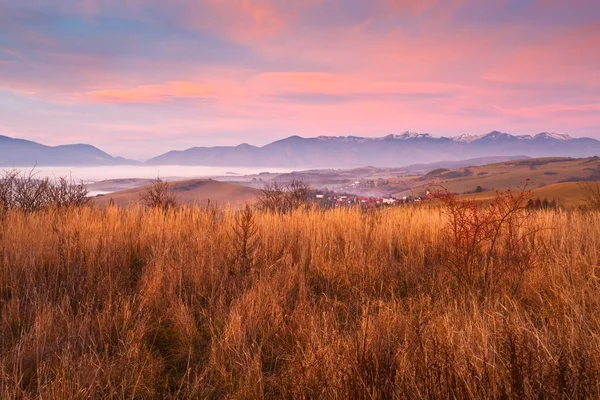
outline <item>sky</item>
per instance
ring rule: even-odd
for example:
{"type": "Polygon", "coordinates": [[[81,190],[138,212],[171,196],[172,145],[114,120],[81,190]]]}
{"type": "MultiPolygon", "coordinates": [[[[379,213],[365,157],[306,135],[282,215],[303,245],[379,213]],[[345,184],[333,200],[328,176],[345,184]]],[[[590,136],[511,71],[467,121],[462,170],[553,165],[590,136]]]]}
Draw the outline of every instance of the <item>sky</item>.
{"type": "Polygon", "coordinates": [[[262,145],[292,135],[307,137],[326,135],[382,136],[409,130],[439,136],[486,133],[495,130],[517,134],[552,132],[600,138],[600,0],[167,0],[0,0],[0,135],[23,138],[47,144],[90,143],[114,155],[143,159],[172,150],[200,146],[249,144],[262,145]]]}

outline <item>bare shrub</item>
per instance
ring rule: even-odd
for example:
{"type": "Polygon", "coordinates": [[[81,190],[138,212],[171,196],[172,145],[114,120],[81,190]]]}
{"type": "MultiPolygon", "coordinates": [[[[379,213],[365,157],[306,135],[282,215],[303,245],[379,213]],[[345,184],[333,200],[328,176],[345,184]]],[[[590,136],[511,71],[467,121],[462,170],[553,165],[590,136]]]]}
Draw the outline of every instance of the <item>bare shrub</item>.
{"type": "Polygon", "coordinates": [[[309,184],[302,180],[298,179],[292,179],[288,184],[286,189],[287,197],[287,201],[290,209],[293,210],[300,208],[306,205],[308,199],[311,192],[311,188],[309,184]]]}
{"type": "Polygon", "coordinates": [[[61,208],[79,207],[90,203],[89,193],[83,181],[76,181],[69,177],[59,177],[54,182],[50,182],[47,189],[47,201],[54,206],[61,208]]]}
{"type": "Polygon", "coordinates": [[[289,183],[285,184],[275,181],[266,183],[261,190],[261,194],[258,199],[258,207],[263,210],[281,213],[286,213],[300,208],[306,205],[312,190],[309,184],[300,179],[292,179],[289,183]]]}
{"type": "Polygon", "coordinates": [[[48,199],[48,193],[50,185],[50,182],[48,178],[38,178],[34,169],[20,173],[14,179],[13,187],[14,193],[14,207],[28,213],[40,210],[46,208],[50,205],[48,199]]]}
{"type": "Polygon", "coordinates": [[[26,213],[29,213],[53,207],[77,207],[85,205],[89,203],[88,191],[83,181],[76,181],[69,177],[60,177],[54,180],[47,178],[41,178],[37,176],[37,173],[34,168],[26,171],[12,170],[5,170],[0,178],[0,205],[5,211],[11,209],[19,209],[26,213]]]}
{"type": "Polygon", "coordinates": [[[283,185],[278,182],[273,181],[265,183],[262,189],[258,199],[258,206],[261,210],[278,211],[282,210],[285,207],[286,201],[285,189],[283,185]]]}
{"type": "Polygon", "coordinates": [[[0,206],[4,210],[8,210],[9,208],[13,208],[16,202],[15,199],[16,198],[15,183],[16,180],[19,176],[19,171],[15,170],[5,170],[0,178],[0,206]]]}
{"type": "Polygon", "coordinates": [[[158,177],[151,181],[151,183],[140,195],[140,200],[143,205],[149,208],[159,208],[166,211],[168,210],[177,208],[179,204],[179,199],[177,193],[172,188],[168,182],[162,178],[158,177]]]}
{"type": "Polygon", "coordinates": [[[444,211],[449,222],[443,232],[447,245],[443,259],[446,267],[460,283],[471,290],[477,291],[483,296],[509,283],[514,293],[518,290],[524,274],[540,262],[541,250],[534,241],[534,236],[540,228],[531,225],[531,213],[527,205],[533,193],[525,186],[516,192],[509,189],[505,192],[497,191],[495,199],[488,205],[478,204],[472,200],[460,200],[446,190],[437,191],[434,196],[442,201],[444,211]]]}

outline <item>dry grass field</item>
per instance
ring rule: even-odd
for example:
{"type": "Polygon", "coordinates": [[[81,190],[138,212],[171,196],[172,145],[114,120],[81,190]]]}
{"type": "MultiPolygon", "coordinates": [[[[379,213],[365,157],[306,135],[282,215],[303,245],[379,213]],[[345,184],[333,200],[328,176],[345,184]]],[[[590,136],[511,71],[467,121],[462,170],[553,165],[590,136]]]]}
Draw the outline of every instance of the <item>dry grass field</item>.
{"type": "Polygon", "coordinates": [[[363,398],[367,399],[484,398],[599,398],[600,389],[600,212],[529,211],[511,207],[509,198],[505,224],[494,219],[501,214],[450,202],[445,207],[397,207],[366,213],[354,209],[300,210],[286,214],[193,207],[167,211],[140,208],[92,207],[39,211],[27,215],[15,210],[0,215],[0,398],[36,399],[261,398],[363,398]]]}

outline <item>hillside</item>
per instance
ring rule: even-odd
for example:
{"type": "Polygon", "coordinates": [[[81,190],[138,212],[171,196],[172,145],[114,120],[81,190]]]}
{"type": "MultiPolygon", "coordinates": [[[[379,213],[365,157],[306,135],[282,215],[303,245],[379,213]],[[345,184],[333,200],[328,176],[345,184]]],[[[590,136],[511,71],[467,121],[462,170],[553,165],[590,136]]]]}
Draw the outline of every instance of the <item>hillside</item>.
{"type": "MultiPolygon", "coordinates": [[[[532,190],[533,194],[532,199],[541,199],[555,200],[560,206],[569,208],[584,205],[586,200],[587,193],[584,185],[579,182],[567,182],[561,183],[553,184],[532,190]]],[[[458,197],[462,199],[469,199],[484,202],[488,202],[496,198],[496,191],[486,191],[486,192],[467,194],[458,197]]]]}
{"type": "MultiPolygon", "coordinates": [[[[294,171],[287,173],[263,172],[256,174],[237,176],[224,176],[212,177],[220,181],[236,183],[257,188],[261,188],[266,181],[288,182],[294,179],[301,180],[308,183],[315,189],[326,189],[336,191],[343,191],[351,184],[359,180],[386,179],[392,177],[412,176],[421,175],[437,168],[450,168],[455,169],[468,166],[483,165],[507,161],[527,159],[527,156],[500,156],[496,157],[485,157],[456,161],[440,161],[428,164],[416,164],[403,167],[387,168],[378,168],[369,166],[347,169],[314,169],[294,171]]],[[[95,190],[100,190],[104,187],[113,187],[112,183],[107,181],[89,186],[95,190]]]]}
{"type": "MultiPolygon", "coordinates": [[[[390,178],[387,185],[378,187],[380,191],[387,192],[400,196],[411,194],[422,194],[431,189],[443,187],[454,193],[474,192],[479,185],[484,191],[503,190],[510,187],[515,188],[522,185],[527,181],[530,189],[538,189],[551,185],[571,182],[600,180],[600,159],[595,157],[581,159],[565,158],[542,158],[510,161],[480,166],[467,167],[454,170],[435,170],[418,177],[410,177],[390,178]]],[[[555,197],[548,194],[548,198],[555,197]]],[[[571,185],[573,188],[578,185],[571,185]]],[[[561,186],[553,186],[557,188],[561,186]]]]}
{"type": "MultiPolygon", "coordinates": [[[[244,186],[228,183],[219,182],[209,179],[196,179],[171,182],[169,183],[169,187],[173,190],[178,197],[179,203],[190,205],[206,205],[210,199],[211,204],[224,205],[228,205],[234,208],[237,208],[248,202],[254,201],[260,192],[259,190],[244,186]]],[[[116,192],[94,198],[94,203],[101,206],[109,204],[112,199],[116,205],[123,206],[133,205],[138,202],[142,193],[146,190],[147,186],[143,186],[116,192]]]]}

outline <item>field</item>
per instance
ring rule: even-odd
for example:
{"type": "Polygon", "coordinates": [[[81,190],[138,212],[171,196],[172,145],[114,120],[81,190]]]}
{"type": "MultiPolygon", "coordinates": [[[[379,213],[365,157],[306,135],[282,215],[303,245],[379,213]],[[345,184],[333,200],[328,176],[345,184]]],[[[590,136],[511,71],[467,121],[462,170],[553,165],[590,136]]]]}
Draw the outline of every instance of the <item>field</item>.
{"type": "Polygon", "coordinates": [[[196,207],[171,210],[107,207],[89,207],[41,211],[26,215],[16,210],[2,214],[0,229],[0,397],[70,399],[109,398],[411,398],[598,398],[600,394],[600,212],[514,211],[492,241],[495,221],[492,215],[454,207],[464,220],[458,231],[449,217],[453,202],[446,207],[397,207],[366,213],[354,209],[298,210],[289,214],[196,207]]]}
{"type": "MultiPolygon", "coordinates": [[[[532,189],[532,199],[541,199],[556,200],[559,207],[570,208],[585,207],[588,195],[586,187],[589,183],[575,182],[567,182],[563,183],[552,184],[536,189],[532,189]]],[[[459,198],[464,199],[471,199],[483,202],[491,202],[496,196],[496,191],[485,191],[485,192],[460,195],[459,198]]],[[[518,190],[518,188],[513,189],[518,190]]]]}

